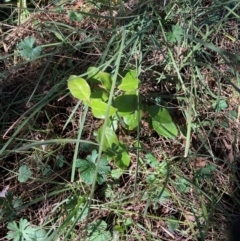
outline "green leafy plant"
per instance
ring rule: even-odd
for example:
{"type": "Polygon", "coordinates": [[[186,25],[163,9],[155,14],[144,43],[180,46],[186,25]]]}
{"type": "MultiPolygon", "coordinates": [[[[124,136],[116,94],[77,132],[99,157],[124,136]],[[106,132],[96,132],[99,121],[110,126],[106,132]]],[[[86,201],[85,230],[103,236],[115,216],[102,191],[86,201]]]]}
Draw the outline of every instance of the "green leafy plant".
{"type": "Polygon", "coordinates": [[[30,37],[28,36],[17,45],[18,50],[19,48],[19,52],[21,56],[22,57],[31,60],[35,58],[40,56],[42,50],[43,49],[39,46],[34,47],[35,39],[34,37],[30,37]]]}
{"type": "MultiPolygon", "coordinates": [[[[4,196],[1,196],[0,199],[0,220],[4,220],[11,221],[14,219],[18,212],[22,204],[22,199],[18,197],[17,197],[10,192],[6,192],[8,193],[4,193],[4,196]]],[[[3,192],[2,193],[3,195],[3,192]]]]}
{"type": "Polygon", "coordinates": [[[183,35],[183,29],[177,24],[172,26],[172,31],[167,33],[166,35],[167,39],[170,43],[175,43],[180,41],[183,35]]]}
{"type": "Polygon", "coordinates": [[[154,155],[150,153],[149,153],[145,155],[145,160],[147,164],[148,164],[153,168],[157,167],[159,164],[159,163],[154,155]]]}
{"type": "Polygon", "coordinates": [[[78,195],[71,195],[65,200],[64,207],[66,213],[71,213],[72,211],[71,220],[74,222],[80,222],[84,221],[87,216],[89,212],[89,207],[85,207],[85,205],[86,205],[84,201],[85,200],[83,197],[83,199],[78,195]],[[79,206],[79,202],[81,203],[79,206]]]}
{"type": "Polygon", "coordinates": [[[8,240],[19,241],[42,241],[46,240],[46,232],[45,230],[36,228],[31,226],[27,219],[23,219],[21,218],[19,221],[19,225],[14,221],[9,223],[7,227],[9,231],[8,232],[6,237],[8,240]]]}
{"type": "Polygon", "coordinates": [[[146,108],[148,113],[152,120],[152,125],[154,130],[159,134],[169,138],[173,138],[177,136],[178,132],[177,128],[172,119],[167,109],[164,108],[156,105],[152,106],[150,106],[146,108]]]}
{"type": "Polygon", "coordinates": [[[21,182],[25,182],[32,176],[32,172],[28,166],[26,165],[22,165],[21,167],[20,165],[18,176],[18,181],[21,182]]]}
{"type": "Polygon", "coordinates": [[[174,217],[170,217],[167,221],[167,226],[169,230],[173,232],[177,230],[179,227],[179,221],[174,217]]]}
{"type": "Polygon", "coordinates": [[[190,191],[191,184],[190,186],[190,184],[186,179],[179,177],[179,179],[178,177],[174,183],[175,186],[177,190],[181,193],[185,193],[190,191]]]}
{"type": "Polygon", "coordinates": [[[88,230],[89,240],[92,241],[108,241],[112,240],[111,233],[105,229],[107,229],[107,224],[106,222],[102,220],[99,220],[94,223],[88,226],[87,232],[88,230]]]}
{"type": "Polygon", "coordinates": [[[78,13],[74,11],[70,11],[68,14],[69,18],[71,21],[75,21],[80,22],[83,18],[82,14],[78,13]]]}
{"type": "Polygon", "coordinates": [[[130,218],[128,218],[124,220],[118,220],[118,223],[114,226],[114,230],[119,231],[117,232],[122,233],[127,232],[127,231],[134,223],[132,219],[130,218]]]}
{"type": "Polygon", "coordinates": [[[212,105],[213,109],[216,111],[218,111],[225,110],[228,106],[227,102],[224,100],[219,100],[218,102],[214,102],[212,105]]]}
{"type": "Polygon", "coordinates": [[[154,208],[158,208],[158,204],[162,204],[166,202],[171,199],[171,194],[168,189],[165,185],[165,181],[168,174],[168,166],[167,162],[163,161],[162,162],[158,162],[156,158],[153,154],[149,153],[145,155],[144,161],[150,166],[151,166],[152,170],[151,172],[147,174],[146,179],[146,180],[148,187],[143,196],[143,200],[147,200],[147,206],[151,203],[152,203],[154,208]]]}
{"type": "MultiPolygon", "coordinates": [[[[93,150],[91,155],[88,155],[86,159],[87,160],[81,159],[77,159],[76,166],[79,169],[81,177],[84,183],[88,184],[92,184],[94,181],[94,177],[96,169],[96,163],[98,156],[98,152],[95,150],[93,150]]],[[[108,160],[105,158],[100,158],[97,176],[97,180],[98,184],[101,184],[105,182],[105,176],[110,173],[111,170],[109,165],[108,164],[108,160]]]]}
{"type": "MultiPolygon", "coordinates": [[[[149,201],[153,204],[154,209],[157,209],[159,205],[159,204],[163,204],[170,200],[171,200],[171,194],[166,188],[165,190],[163,186],[154,186],[155,188],[144,193],[143,198],[141,199],[149,201]]],[[[155,180],[157,180],[156,178],[155,180]]]]}
{"type": "Polygon", "coordinates": [[[118,127],[118,123],[127,130],[135,130],[140,123],[144,112],[148,114],[153,129],[159,134],[167,138],[174,138],[178,135],[178,131],[167,109],[159,106],[144,106],[142,99],[137,90],[140,82],[138,78],[135,70],[125,71],[124,76],[120,78],[117,86],[115,95],[110,106],[106,103],[109,99],[109,92],[113,82],[112,77],[109,73],[100,71],[98,68],[90,67],[87,72],[88,76],[87,80],[83,79],[82,77],[71,75],[68,80],[68,87],[72,95],[76,98],[82,100],[84,104],[90,106],[94,117],[107,121],[107,126],[105,130],[101,127],[97,131],[97,140],[99,144],[103,137],[103,151],[114,160],[117,166],[124,169],[130,165],[130,157],[127,150],[128,149],[123,143],[119,142],[117,135],[115,133],[118,127]],[[109,118],[106,119],[106,113],[108,107],[109,109],[109,118]]]}
{"type": "Polygon", "coordinates": [[[199,168],[196,172],[194,176],[199,179],[209,178],[213,177],[213,172],[215,172],[217,168],[216,167],[216,166],[212,164],[209,164],[204,167],[199,168]]]}

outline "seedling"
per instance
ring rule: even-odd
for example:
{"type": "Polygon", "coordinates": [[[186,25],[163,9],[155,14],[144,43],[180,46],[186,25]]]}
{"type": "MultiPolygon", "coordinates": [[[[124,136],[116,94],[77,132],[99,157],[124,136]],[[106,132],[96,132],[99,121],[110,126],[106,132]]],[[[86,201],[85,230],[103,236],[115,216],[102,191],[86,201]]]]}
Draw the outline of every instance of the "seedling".
{"type": "Polygon", "coordinates": [[[34,47],[35,39],[34,37],[27,37],[19,43],[17,47],[18,47],[21,57],[31,60],[39,56],[40,56],[42,50],[43,49],[39,46],[34,47]]]}
{"type": "Polygon", "coordinates": [[[9,229],[9,230],[6,237],[8,240],[12,240],[17,241],[17,240],[28,241],[36,241],[34,240],[42,241],[46,240],[46,232],[45,230],[36,228],[31,226],[27,219],[23,219],[21,218],[19,221],[19,225],[14,221],[8,224],[7,228],[9,229]]]}
{"type": "Polygon", "coordinates": [[[90,106],[94,117],[107,121],[108,125],[103,133],[103,130],[101,126],[97,132],[97,140],[99,144],[102,137],[104,138],[103,145],[103,151],[114,160],[116,165],[121,168],[124,169],[128,167],[130,163],[130,157],[127,150],[128,149],[123,143],[119,142],[118,138],[116,134],[117,121],[124,129],[134,131],[140,123],[144,112],[148,114],[150,123],[154,130],[159,134],[167,138],[174,138],[178,135],[178,131],[167,109],[156,105],[148,106],[143,104],[141,95],[139,96],[138,88],[140,81],[137,77],[136,71],[130,70],[125,73],[125,76],[120,79],[118,86],[117,85],[115,95],[110,106],[107,103],[109,96],[109,92],[113,82],[112,77],[109,73],[101,71],[93,66],[88,69],[88,79],[86,80],[81,77],[73,75],[68,78],[68,87],[72,95],[76,98],[82,100],[85,105],[90,106]],[[109,107],[109,115],[106,120],[106,112],[109,107]]]}
{"type": "MultiPolygon", "coordinates": [[[[84,183],[89,184],[93,184],[95,175],[96,167],[96,163],[98,155],[98,152],[95,150],[93,150],[91,155],[88,155],[86,159],[87,160],[81,159],[77,159],[76,163],[76,167],[79,169],[81,178],[84,183]]],[[[111,172],[110,167],[108,164],[108,160],[104,157],[100,159],[97,176],[97,180],[98,184],[101,184],[105,182],[106,178],[105,176],[111,172]]]]}

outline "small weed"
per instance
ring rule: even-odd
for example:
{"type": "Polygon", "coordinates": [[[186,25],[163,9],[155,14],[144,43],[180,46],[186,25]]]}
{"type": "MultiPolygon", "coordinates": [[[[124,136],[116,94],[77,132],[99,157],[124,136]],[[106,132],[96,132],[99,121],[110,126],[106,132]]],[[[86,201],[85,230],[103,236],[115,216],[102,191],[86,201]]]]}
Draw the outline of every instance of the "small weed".
{"type": "Polygon", "coordinates": [[[88,230],[87,228],[89,239],[91,241],[108,241],[112,240],[111,232],[107,231],[107,224],[106,222],[102,220],[99,220],[94,223],[88,226],[88,230]]]}
{"type": "Polygon", "coordinates": [[[39,46],[34,46],[35,40],[35,38],[33,37],[26,37],[25,39],[21,41],[18,45],[19,52],[21,57],[31,60],[32,60],[40,56],[42,51],[42,48],[39,46]]]}
{"type": "Polygon", "coordinates": [[[21,182],[25,182],[32,176],[32,172],[28,166],[26,165],[22,165],[21,167],[20,165],[18,176],[18,181],[21,182]]]}
{"type": "Polygon", "coordinates": [[[7,192],[4,197],[0,197],[0,219],[3,220],[11,221],[15,219],[19,211],[20,209],[21,211],[21,206],[23,205],[23,201],[22,198],[14,196],[11,192],[7,192]]]}
{"type": "Polygon", "coordinates": [[[9,223],[7,227],[9,231],[8,232],[6,238],[9,240],[11,240],[34,241],[34,240],[43,241],[47,239],[45,230],[36,228],[31,226],[29,222],[25,219],[20,218],[19,223],[18,225],[15,221],[9,223]]]}
{"type": "Polygon", "coordinates": [[[116,120],[124,128],[129,131],[136,130],[137,126],[140,124],[143,112],[147,113],[152,121],[151,124],[156,132],[168,138],[174,138],[179,134],[176,126],[173,122],[171,117],[167,109],[156,105],[146,106],[141,102],[138,102],[142,99],[137,90],[139,83],[136,72],[132,70],[126,72],[125,76],[120,80],[118,85],[116,88],[115,97],[112,101],[112,105],[108,106],[107,102],[109,98],[109,92],[112,87],[112,77],[109,73],[103,72],[96,68],[90,67],[88,70],[88,81],[78,76],[70,76],[68,80],[68,87],[73,96],[81,100],[86,105],[91,107],[93,116],[96,118],[103,119],[108,123],[108,126],[103,134],[101,127],[97,132],[97,140],[100,144],[101,137],[104,136],[104,144],[103,149],[109,156],[114,158],[118,167],[125,168],[130,164],[129,155],[128,155],[126,146],[119,141],[115,133],[117,129],[118,124],[114,124],[112,120],[116,120]],[[106,111],[109,110],[109,119],[106,119],[106,111]]]}
{"type": "MultiPolygon", "coordinates": [[[[98,157],[98,152],[95,150],[93,150],[91,155],[88,155],[86,159],[87,160],[81,159],[77,159],[76,164],[76,168],[78,168],[80,172],[80,176],[83,182],[87,184],[93,184],[93,183],[95,179],[96,166],[96,162],[98,157]]],[[[106,180],[105,176],[111,172],[109,164],[108,166],[108,161],[106,158],[102,157],[99,162],[99,166],[98,167],[96,181],[97,179],[98,184],[103,184],[106,180]]]]}

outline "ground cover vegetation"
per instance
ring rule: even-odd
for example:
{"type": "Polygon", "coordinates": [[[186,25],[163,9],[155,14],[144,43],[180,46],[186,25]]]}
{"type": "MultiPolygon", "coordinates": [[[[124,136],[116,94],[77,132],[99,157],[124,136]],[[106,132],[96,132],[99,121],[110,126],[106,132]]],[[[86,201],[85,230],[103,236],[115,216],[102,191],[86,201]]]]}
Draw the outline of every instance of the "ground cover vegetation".
{"type": "Polygon", "coordinates": [[[49,240],[156,240],[227,240],[231,223],[237,218],[240,211],[239,194],[239,142],[240,44],[239,37],[240,1],[224,1],[217,0],[199,1],[180,0],[148,1],[123,0],[75,1],[20,1],[16,2],[0,2],[0,99],[1,103],[0,178],[0,240],[44,241],[49,240]]]}

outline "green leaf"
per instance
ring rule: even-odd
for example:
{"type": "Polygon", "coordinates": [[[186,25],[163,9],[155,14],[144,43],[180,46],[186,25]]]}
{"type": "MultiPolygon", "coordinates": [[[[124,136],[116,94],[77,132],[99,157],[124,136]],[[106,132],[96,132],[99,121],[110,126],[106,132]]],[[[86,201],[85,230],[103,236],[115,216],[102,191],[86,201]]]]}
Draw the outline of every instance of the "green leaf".
{"type": "Polygon", "coordinates": [[[137,78],[137,74],[135,70],[130,70],[122,80],[121,84],[118,87],[118,89],[125,91],[129,91],[136,90],[138,87],[139,83],[139,79],[137,78]]]}
{"type": "MultiPolygon", "coordinates": [[[[87,216],[89,212],[89,208],[88,208],[80,207],[78,211],[76,216],[79,218],[78,221],[79,222],[85,221],[84,220],[87,216]],[[84,208],[84,210],[82,209],[84,208]]],[[[74,217],[72,221],[75,221],[75,219],[74,217]]]]}
{"type": "Polygon", "coordinates": [[[185,193],[190,191],[190,185],[188,181],[184,178],[179,178],[174,182],[176,183],[174,183],[177,190],[181,193],[185,193]]]}
{"type": "Polygon", "coordinates": [[[115,115],[111,117],[106,120],[105,120],[108,127],[109,127],[115,131],[118,129],[119,118],[115,115]]]}
{"type": "Polygon", "coordinates": [[[30,226],[30,224],[26,219],[22,219],[22,217],[19,221],[19,228],[15,221],[9,223],[7,227],[8,231],[9,230],[6,237],[9,240],[20,240],[33,241],[33,239],[31,238],[33,235],[35,236],[36,229],[30,226]]]}
{"type": "Polygon", "coordinates": [[[93,99],[102,100],[100,101],[106,102],[108,99],[109,95],[106,91],[102,89],[97,87],[98,88],[94,88],[94,92],[92,92],[90,98],[93,99]]]}
{"type": "MultiPolygon", "coordinates": [[[[90,107],[91,105],[93,115],[97,118],[104,119],[106,118],[106,111],[108,107],[108,104],[100,100],[96,99],[92,99],[91,102],[90,107]]],[[[109,112],[109,116],[111,116],[115,114],[117,110],[117,109],[111,106],[110,107],[109,112]]]]}
{"type": "Polygon", "coordinates": [[[124,172],[123,170],[118,168],[119,169],[115,169],[111,171],[111,175],[113,179],[119,179],[121,175],[122,176],[124,172]]]}
{"type": "Polygon", "coordinates": [[[164,174],[162,175],[166,176],[168,172],[168,165],[166,161],[162,161],[158,164],[157,169],[159,173],[160,174],[164,174]]]}
{"type": "Polygon", "coordinates": [[[46,237],[47,235],[47,234],[45,230],[41,229],[37,230],[35,234],[36,238],[37,241],[44,241],[48,238],[46,237]]]}
{"type": "Polygon", "coordinates": [[[89,161],[82,159],[77,159],[76,162],[76,167],[79,168],[81,179],[82,179],[84,183],[88,184],[92,184],[94,181],[94,176],[96,167],[95,164],[89,161]]]}
{"type": "Polygon", "coordinates": [[[34,37],[30,37],[28,36],[17,45],[17,47],[19,50],[20,55],[23,57],[31,60],[39,56],[40,56],[42,49],[40,46],[34,47],[35,38],[34,37]]]}
{"type": "Polygon", "coordinates": [[[58,168],[62,168],[64,165],[64,164],[66,161],[63,155],[59,154],[61,155],[57,155],[56,158],[56,164],[58,168]]]}
{"type": "Polygon", "coordinates": [[[162,187],[158,187],[160,188],[157,188],[156,192],[153,198],[154,201],[157,201],[161,203],[162,204],[166,203],[171,197],[171,195],[169,191],[165,189],[162,192],[162,187]]]}
{"type": "Polygon", "coordinates": [[[113,189],[112,190],[112,185],[107,183],[106,184],[106,185],[103,191],[106,198],[108,198],[113,199],[114,195],[115,195],[113,189]]]}
{"type": "Polygon", "coordinates": [[[83,17],[81,13],[78,13],[74,11],[69,11],[68,16],[71,21],[81,22],[80,21],[84,18],[83,17]]]}
{"type": "Polygon", "coordinates": [[[231,110],[229,113],[231,118],[232,117],[233,119],[237,118],[238,114],[239,113],[234,110],[231,110]]]}
{"type": "MultiPolygon", "coordinates": [[[[76,163],[76,167],[79,168],[80,173],[82,181],[87,184],[92,184],[94,181],[95,174],[97,162],[98,154],[99,153],[95,150],[93,150],[91,155],[88,155],[86,159],[87,160],[81,159],[77,159],[76,163]]],[[[106,158],[101,158],[99,161],[98,171],[97,176],[97,183],[101,185],[104,181],[105,183],[105,175],[110,173],[111,170],[109,165],[108,164],[108,160],[104,159],[106,158]]]]}
{"type": "Polygon", "coordinates": [[[111,169],[109,165],[108,166],[109,162],[106,158],[101,158],[99,161],[99,163],[98,172],[104,175],[107,174],[109,174],[111,171],[111,169]]]}
{"type": "Polygon", "coordinates": [[[98,75],[101,82],[104,88],[108,91],[112,90],[111,89],[112,82],[112,78],[110,74],[105,72],[99,72],[99,73],[98,75]]]}
{"type": "Polygon", "coordinates": [[[71,75],[68,80],[68,87],[71,93],[74,97],[83,101],[85,105],[89,105],[90,103],[90,98],[91,92],[90,87],[86,81],[86,80],[80,77],[73,75],[71,75]]]}
{"type": "Polygon", "coordinates": [[[37,168],[42,172],[43,176],[47,176],[51,174],[52,170],[50,165],[48,164],[42,165],[44,164],[40,164],[37,168]]]}
{"type": "Polygon", "coordinates": [[[135,224],[133,220],[130,218],[128,218],[123,221],[123,222],[125,226],[130,226],[134,224],[135,224]]]}
{"type": "Polygon", "coordinates": [[[152,106],[148,106],[146,109],[149,115],[153,120],[162,124],[165,123],[171,123],[172,121],[172,119],[167,109],[156,105],[152,106]]]}
{"type": "Polygon", "coordinates": [[[197,178],[209,178],[213,177],[212,173],[217,169],[215,165],[211,164],[210,164],[205,167],[203,167],[197,170],[195,176],[197,178]]]}
{"type": "Polygon", "coordinates": [[[173,122],[169,123],[164,123],[162,124],[156,121],[152,121],[152,125],[154,130],[159,134],[167,138],[173,138],[177,136],[178,132],[176,125],[173,122]]]}
{"type": "Polygon", "coordinates": [[[127,151],[122,151],[121,153],[117,155],[114,159],[115,160],[115,164],[120,168],[122,169],[126,169],[129,166],[130,162],[131,159],[129,153],[128,155],[127,151]]]}
{"type": "Polygon", "coordinates": [[[172,119],[167,109],[154,105],[155,106],[150,106],[146,108],[149,115],[152,119],[152,124],[153,128],[158,134],[163,135],[163,136],[168,138],[172,138],[177,136],[178,132],[176,125],[172,122],[172,119]]]}
{"type": "Polygon", "coordinates": [[[140,109],[140,113],[137,111],[136,110],[133,114],[129,114],[125,116],[123,116],[123,119],[126,125],[127,125],[127,129],[129,130],[133,130],[136,129],[136,128],[139,124],[141,120],[142,116],[142,112],[140,109]],[[138,112],[139,114],[139,119],[138,116],[138,112]]]}
{"type": "Polygon", "coordinates": [[[118,167],[122,169],[126,169],[129,166],[131,159],[126,147],[123,143],[120,143],[118,147],[117,148],[116,153],[117,153],[115,157],[114,156],[115,163],[118,167]]]}
{"type": "Polygon", "coordinates": [[[18,176],[18,181],[21,182],[26,182],[32,175],[32,173],[30,169],[27,165],[22,165],[21,167],[20,165],[18,176]]]}
{"type": "Polygon", "coordinates": [[[125,116],[136,111],[138,108],[137,104],[138,100],[136,93],[137,92],[130,92],[121,95],[117,97],[116,98],[114,102],[114,106],[118,109],[118,112],[119,116],[125,116]]]}
{"type": "Polygon", "coordinates": [[[103,151],[106,151],[108,149],[114,148],[114,146],[119,146],[119,142],[117,136],[113,130],[111,129],[113,128],[107,127],[105,128],[105,132],[103,132],[103,127],[102,127],[98,130],[97,135],[97,140],[100,145],[100,142],[101,138],[104,138],[103,143],[103,151]]]}
{"type": "Polygon", "coordinates": [[[179,228],[179,221],[174,217],[169,217],[172,219],[168,219],[167,222],[168,229],[173,232],[179,228]]]}
{"type": "Polygon", "coordinates": [[[215,111],[219,111],[224,110],[228,107],[228,105],[225,100],[219,100],[218,102],[214,102],[212,105],[212,106],[215,111]]]}
{"type": "Polygon", "coordinates": [[[81,142],[80,149],[80,150],[84,152],[89,152],[87,153],[92,152],[95,148],[96,150],[96,146],[90,143],[87,143],[83,142],[82,144],[81,142]]]}
{"type": "Polygon", "coordinates": [[[47,240],[47,234],[45,230],[43,229],[40,229],[36,230],[34,234],[29,235],[32,239],[30,240],[35,241],[43,241],[47,240]]]}
{"type": "MultiPolygon", "coordinates": [[[[159,207],[158,204],[163,204],[167,202],[171,199],[171,195],[169,191],[164,188],[160,186],[159,187],[159,182],[156,187],[156,185],[155,184],[153,189],[152,187],[149,191],[145,191],[144,195],[143,196],[143,200],[151,200],[153,204],[153,208],[156,209],[159,207]]],[[[149,184],[152,185],[154,184],[149,184]]]]}
{"type": "Polygon", "coordinates": [[[61,32],[60,32],[56,30],[48,30],[51,32],[55,35],[56,38],[62,42],[66,41],[65,40],[65,39],[61,32]]]}
{"type": "Polygon", "coordinates": [[[151,166],[149,167],[156,168],[159,164],[159,163],[154,155],[150,153],[149,153],[145,155],[145,159],[147,164],[151,166]]]}
{"type": "Polygon", "coordinates": [[[177,23],[176,25],[172,25],[172,31],[167,33],[166,35],[167,39],[170,43],[175,43],[180,41],[183,35],[183,30],[177,23]]]}
{"type": "Polygon", "coordinates": [[[105,241],[112,240],[112,239],[111,235],[109,231],[106,231],[107,227],[107,223],[106,222],[102,220],[99,220],[94,223],[88,226],[87,230],[88,232],[89,240],[92,241],[105,241]]]}
{"type": "Polygon", "coordinates": [[[87,71],[88,77],[88,81],[93,84],[98,84],[102,83],[100,81],[99,75],[100,71],[98,68],[94,67],[89,67],[87,71]]]}
{"type": "Polygon", "coordinates": [[[156,178],[157,177],[153,174],[148,174],[150,175],[147,175],[146,179],[147,183],[152,184],[155,182],[156,178]]]}

